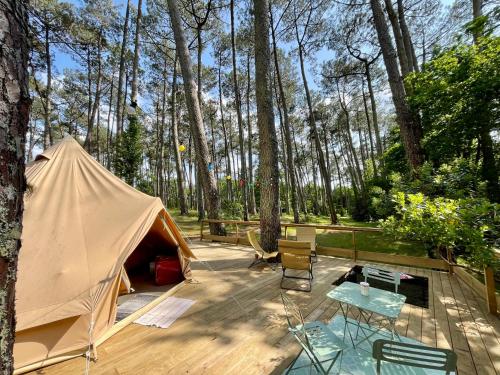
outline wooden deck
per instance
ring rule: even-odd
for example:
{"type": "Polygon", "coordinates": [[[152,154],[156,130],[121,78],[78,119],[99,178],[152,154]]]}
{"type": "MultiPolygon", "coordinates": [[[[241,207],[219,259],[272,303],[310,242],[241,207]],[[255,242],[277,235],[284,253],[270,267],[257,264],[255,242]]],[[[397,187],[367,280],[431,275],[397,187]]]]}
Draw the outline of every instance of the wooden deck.
{"type": "MultiPolygon", "coordinates": [[[[192,265],[195,282],[182,287],[173,295],[196,300],[196,304],[166,330],[132,324],[112,337],[98,348],[99,360],[90,366],[90,374],[278,374],[282,372],[299,352],[299,346],[287,332],[280,294],[281,270],[264,266],[247,269],[254,256],[248,247],[209,243],[193,242],[192,248],[199,259],[192,265]]],[[[458,374],[500,374],[500,320],[486,312],[485,302],[455,276],[441,272],[405,267],[388,266],[403,272],[429,277],[429,310],[406,304],[396,325],[399,333],[429,345],[453,349],[458,355],[458,374]]],[[[325,295],[332,288],[331,283],[353,266],[352,260],[320,256],[314,267],[315,278],[312,293],[288,291],[290,297],[300,305],[307,320],[330,320],[339,306],[325,295]]],[[[38,374],[85,374],[85,362],[83,358],[77,358],[37,371],[38,374]]]]}

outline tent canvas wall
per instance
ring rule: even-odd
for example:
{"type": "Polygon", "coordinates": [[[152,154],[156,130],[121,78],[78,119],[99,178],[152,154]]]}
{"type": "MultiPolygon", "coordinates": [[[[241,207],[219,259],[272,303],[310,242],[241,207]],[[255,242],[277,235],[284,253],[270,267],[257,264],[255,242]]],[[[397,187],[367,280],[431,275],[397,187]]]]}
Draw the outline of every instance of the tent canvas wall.
{"type": "Polygon", "coordinates": [[[116,314],[116,302],[123,274],[123,267],[127,259],[149,232],[153,230],[163,238],[165,245],[177,251],[186,278],[190,277],[189,259],[194,257],[172,218],[165,209],[160,199],[139,192],[116,177],[97,162],[70,136],[48,149],[26,168],[28,188],[24,198],[25,204],[22,239],[16,288],[16,305],[17,327],[14,357],[16,369],[39,367],[55,359],[84,353],[113,327],[116,314]]]}

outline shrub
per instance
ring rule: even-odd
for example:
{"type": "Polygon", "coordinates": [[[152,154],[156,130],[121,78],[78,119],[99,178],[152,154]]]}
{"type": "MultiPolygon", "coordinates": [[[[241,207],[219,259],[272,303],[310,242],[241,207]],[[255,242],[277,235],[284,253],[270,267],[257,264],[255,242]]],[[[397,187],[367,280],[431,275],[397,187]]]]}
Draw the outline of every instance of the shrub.
{"type": "Polygon", "coordinates": [[[383,221],[382,225],[386,232],[393,235],[397,238],[422,241],[429,249],[435,252],[444,249],[453,249],[456,255],[472,265],[479,268],[488,265],[495,265],[495,255],[493,250],[494,242],[499,236],[500,221],[498,215],[499,205],[491,203],[484,199],[471,198],[454,200],[441,197],[430,198],[420,193],[414,194],[407,194],[399,192],[393,196],[396,210],[396,214],[383,221]]]}

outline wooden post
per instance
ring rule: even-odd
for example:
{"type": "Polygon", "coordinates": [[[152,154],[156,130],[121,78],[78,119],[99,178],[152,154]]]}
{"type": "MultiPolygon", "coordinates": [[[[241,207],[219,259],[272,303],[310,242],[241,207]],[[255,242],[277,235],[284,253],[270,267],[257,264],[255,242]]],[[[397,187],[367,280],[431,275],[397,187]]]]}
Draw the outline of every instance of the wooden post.
{"type": "Polygon", "coordinates": [[[356,231],[352,230],[352,235],[353,251],[353,258],[355,263],[357,260],[357,254],[356,245],[355,236],[355,232],[356,231]]]}
{"type": "Polygon", "coordinates": [[[204,224],[204,220],[201,220],[200,227],[200,241],[203,240],[203,234],[204,224]]]}
{"type": "Polygon", "coordinates": [[[289,239],[287,237],[287,230],[288,228],[287,224],[284,224],[284,231],[285,229],[284,234],[285,239],[289,239]]]}
{"type": "Polygon", "coordinates": [[[497,307],[496,292],[494,276],[493,268],[490,266],[484,268],[484,274],[486,294],[486,298],[488,306],[488,311],[492,314],[497,315],[497,307]]]}
{"type": "Polygon", "coordinates": [[[452,255],[452,251],[449,247],[445,250],[447,250],[447,258],[449,269],[450,276],[452,273],[453,275],[453,262],[452,255]]]}
{"type": "Polygon", "coordinates": [[[239,242],[239,227],[237,222],[236,224],[236,244],[240,243],[239,242]]]}

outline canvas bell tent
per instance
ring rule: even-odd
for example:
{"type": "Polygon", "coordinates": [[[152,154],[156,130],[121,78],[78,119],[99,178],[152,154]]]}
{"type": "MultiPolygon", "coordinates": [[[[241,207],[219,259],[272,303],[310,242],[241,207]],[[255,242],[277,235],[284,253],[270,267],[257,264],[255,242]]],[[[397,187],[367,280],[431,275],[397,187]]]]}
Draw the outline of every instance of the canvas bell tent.
{"type": "Polygon", "coordinates": [[[134,267],[147,263],[157,254],[178,254],[183,277],[190,278],[189,259],[194,257],[170,215],[166,211],[160,199],[139,192],[116,177],[97,162],[70,136],[48,149],[26,168],[28,189],[25,195],[25,206],[16,295],[17,332],[14,353],[16,372],[43,366],[61,359],[85,353],[94,348],[112,328],[115,322],[117,297],[127,278],[124,265],[130,264],[134,267]]]}

